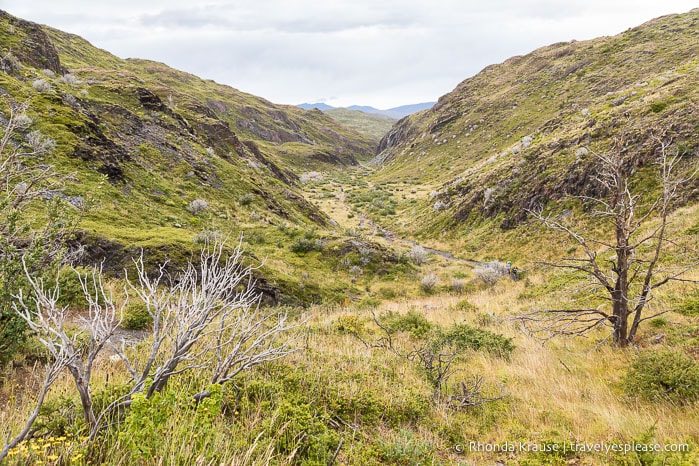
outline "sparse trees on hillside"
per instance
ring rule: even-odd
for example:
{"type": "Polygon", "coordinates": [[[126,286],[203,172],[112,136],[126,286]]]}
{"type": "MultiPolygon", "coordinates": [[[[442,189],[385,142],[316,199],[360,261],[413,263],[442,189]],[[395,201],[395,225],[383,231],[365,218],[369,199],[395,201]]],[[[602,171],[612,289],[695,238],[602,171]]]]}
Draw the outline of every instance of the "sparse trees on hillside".
{"type": "Polygon", "coordinates": [[[586,233],[542,210],[531,213],[549,228],[562,233],[574,242],[582,252],[582,256],[566,258],[546,265],[583,273],[590,279],[599,295],[609,302],[609,307],[558,309],[548,309],[520,316],[526,327],[532,332],[546,338],[558,335],[580,335],[602,326],[611,326],[613,344],[622,348],[633,342],[641,323],[666,312],[657,308],[647,314],[648,305],[654,298],[655,290],[673,281],[690,281],[682,277],[697,264],[696,251],[685,251],[669,234],[670,214],[679,196],[679,188],[698,172],[683,163],[682,154],[671,153],[671,143],[661,138],[653,138],[657,156],[658,194],[653,197],[631,187],[630,180],[635,164],[626,153],[623,141],[617,141],[610,154],[593,154],[599,167],[596,181],[606,194],[600,197],[582,197],[582,201],[588,205],[592,216],[601,219],[608,227],[600,237],[586,233]],[[671,248],[676,248],[674,264],[669,264],[666,258],[671,248]],[[677,264],[678,258],[686,258],[684,266],[677,264]]]}

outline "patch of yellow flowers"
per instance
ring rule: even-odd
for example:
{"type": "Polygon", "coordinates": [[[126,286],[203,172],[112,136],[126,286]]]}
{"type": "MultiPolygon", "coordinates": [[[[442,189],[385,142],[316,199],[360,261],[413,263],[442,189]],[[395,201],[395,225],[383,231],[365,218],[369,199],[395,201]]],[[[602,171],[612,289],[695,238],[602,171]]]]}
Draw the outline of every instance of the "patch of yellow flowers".
{"type": "Polygon", "coordinates": [[[10,464],[14,461],[20,464],[44,465],[48,466],[57,465],[59,460],[68,461],[72,464],[79,462],[85,456],[79,451],[74,451],[80,446],[79,443],[84,442],[88,437],[61,436],[57,437],[51,436],[49,437],[40,437],[24,441],[8,451],[7,459],[10,464]]]}

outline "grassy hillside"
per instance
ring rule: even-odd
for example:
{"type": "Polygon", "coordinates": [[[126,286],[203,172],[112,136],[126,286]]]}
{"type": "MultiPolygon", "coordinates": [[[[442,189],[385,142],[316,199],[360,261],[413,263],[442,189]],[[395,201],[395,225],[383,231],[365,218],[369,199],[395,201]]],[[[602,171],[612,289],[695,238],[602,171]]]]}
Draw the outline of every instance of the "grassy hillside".
{"type": "MultiPolygon", "coordinates": [[[[5,464],[37,464],[436,465],[699,465],[699,274],[694,265],[677,281],[655,290],[640,331],[628,347],[611,346],[608,327],[597,326],[584,338],[539,339],[519,316],[538,310],[577,306],[596,310],[611,306],[584,273],[542,266],[541,261],[580,253],[574,242],[527,218],[524,208],[544,204],[587,234],[614,235],[568,194],[597,194],[595,152],[608,151],[615,136],[626,135],[632,189],[644,198],[659,191],[652,177],[658,153],[651,136],[665,131],[685,173],[697,166],[699,145],[697,94],[699,9],[688,14],[660,18],[618,36],[549,46],[484,70],[441,99],[433,109],[407,118],[388,131],[372,166],[366,166],[372,142],[320,112],[281,106],[149,61],[119,59],[72,35],[0,14],[0,88],[5,106],[13,99],[30,103],[25,125],[11,139],[13,147],[31,147],[36,129],[56,143],[47,155],[22,162],[39,168],[50,163],[69,177],[52,197],[88,207],[75,240],[84,244],[91,259],[106,257],[105,293],[88,309],[78,281],[67,269],[59,281],[66,308],[60,327],[82,363],[96,346],[87,321],[109,298],[125,317],[94,362],[89,383],[96,413],[115,405],[93,439],[71,372],[63,370],[51,388],[28,437],[9,451],[5,464]],[[159,372],[187,332],[171,333],[153,367],[143,364],[162,335],[151,314],[158,303],[141,299],[127,284],[120,269],[144,247],[148,266],[170,259],[172,272],[196,253],[207,239],[243,233],[244,263],[261,267],[253,271],[266,298],[251,327],[256,338],[282,321],[292,326],[270,338],[246,339],[237,349],[251,354],[287,343],[294,349],[288,356],[245,367],[224,383],[214,369],[248,329],[226,328],[222,318],[201,329],[201,338],[154,396],[146,396],[159,372]],[[486,274],[489,260],[512,260],[522,273],[517,277],[486,274]],[[132,375],[145,367],[146,378],[139,390],[132,375]]],[[[31,416],[50,356],[36,336],[0,374],[0,439],[13,438],[31,416]]],[[[696,264],[699,206],[696,178],[680,187],[680,202],[673,206],[659,273],[674,273],[678,264],[696,264]]],[[[188,325],[187,313],[207,298],[203,292],[192,303],[182,300],[163,306],[177,325],[188,325]]],[[[615,274],[613,250],[595,242],[606,275],[615,274]]],[[[649,217],[639,227],[640,236],[656,231],[661,220],[649,217]]],[[[37,226],[43,200],[24,213],[37,226]]],[[[644,246],[633,259],[640,265],[654,250],[644,246]]],[[[230,309],[227,299],[215,299],[211,310],[230,309]]],[[[30,188],[20,184],[2,188],[11,194],[30,188]]],[[[159,286],[153,293],[167,297],[168,286],[159,286]]]]}
{"type": "MultiPolygon", "coordinates": [[[[335,171],[373,157],[375,142],[339,124],[321,112],[280,105],[174,69],[160,63],[135,59],[123,60],[94,47],[80,37],[18,19],[0,11],[0,54],[3,58],[0,89],[5,97],[3,112],[7,115],[10,102],[27,103],[32,126],[21,137],[36,129],[56,143],[50,159],[34,163],[52,163],[61,174],[74,173],[72,181],[60,190],[59,197],[79,199],[90,205],[81,224],[80,241],[87,245],[88,261],[100,260],[107,250],[111,269],[118,270],[133,252],[144,246],[155,259],[168,259],[180,264],[193,248],[193,239],[203,230],[220,231],[228,235],[248,234],[278,244],[274,234],[266,234],[274,225],[298,232],[330,228],[327,216],[303,197],[299,177],[309,171],[335,171]],[[205,208],[194,211],[191,204],[196,201],[205,208]]],[[[295,282],[270,264],[267,271],[271,275],[281,274],[276,283],[295,282]]],[[[263,258],[263,245],[250,245],[263,258]]]]}
{"type": "Polygon", "coordinates": [[[377,141],[377,144],[390,129],[396,121],[391,118],[378,115],[373,115],[368,113],[340,108],[326,110],[325,113],[341,124],[357,131],[377,141]]]}
{"type": "MultiPolygon", "coordinates": [[[[610,148],[615,138],[626,137],[626,150],[638,166],[647,165],[657,155],[652,136],[664,135],[684,157],[686,167],[696,164],[699,148],[697,133],[699,126],[698,90],[699,72],[699,9],[686,14],[662,17],[613,37],[604,37],[588,41],[554,44],[489,67],[458,85],[452,92],[442,97],[431,110],[413,115],[394,127],[383,139],[375,163],[378,167],[373,179],[378,183],[400,183],[404,200],[397,198],[398,221],[391,223],[395,229],[420,233],[424,239],[437,234],[463,237],[465,233],[484,221],[492,232],[514,229],[526,219],[526,209],[556,201],[568,194],[588,194],[595,190],[594,171],[596,160],[592,152],[603,153],[610,148]]],[[[685,188],[685,201],[697,200],[697,181],[685,188]]]]}

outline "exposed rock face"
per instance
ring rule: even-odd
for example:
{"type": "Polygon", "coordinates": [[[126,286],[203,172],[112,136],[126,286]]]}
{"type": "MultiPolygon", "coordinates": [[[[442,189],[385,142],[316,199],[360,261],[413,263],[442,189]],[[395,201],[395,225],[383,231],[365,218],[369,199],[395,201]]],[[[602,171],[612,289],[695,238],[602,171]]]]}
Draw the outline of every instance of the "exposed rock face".
{"type": "Polygon", "coordinates": [[[16,31],[21,31],[24,36],[19,45],[11,50],[23,64],[34,67],[38,69],[48,69],[57,74],[61,75],[68,72],[61,64],[58,52],[41,25],[13,17],[0,9],[0,17],[9,21],[16,31]]]}
{"type": "Polygon", "coordinates": [[[376,161],[381,160],[380,155],[385,151],[392,148],[401,142],[409,139],[415,132],[415,128],[412,127],[410,123],[410,117],[405,117],[397,122],[385,136],[380,140],[377,152],[378,155],[376,161]]]}

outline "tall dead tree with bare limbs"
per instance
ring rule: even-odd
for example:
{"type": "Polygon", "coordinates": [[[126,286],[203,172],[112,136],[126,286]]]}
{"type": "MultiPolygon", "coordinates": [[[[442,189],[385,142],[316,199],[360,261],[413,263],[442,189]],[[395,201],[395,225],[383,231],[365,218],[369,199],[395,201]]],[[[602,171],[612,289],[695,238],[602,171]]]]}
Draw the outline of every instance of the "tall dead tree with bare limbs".
{"type": "Polygon", "coordinates": [[[587,276],[600,297],[611,304],[594,308],[552,309],[533,312],[519,317],[530,331],[545,338],[561,335],[582,335],[593,329],[603,326],[611,327],[613,344],[622,348],[633,342],[641,323],[667,311],[662,310],[646,313],[657,289],[673,281],[691,281],[682,277],[697,263],[696,251],[679,251],[687,260],[684,266],[665,264],[664,257],[670,248],[683,248],[669,235],[670,213],[676,206],[681,186],[697,175],[696,158],[692,169],[691,160],[682,157],[667,138],[651,137],[656,157],[658,184],[655,195],[632,190],[630,183],[636,164],[622,141],[617,141],[609,154],[593,154],[599,167],[595,181],[606,195],[599,197],[580,196],[580,200],[589,208],[590,215],[606,226],[603,236],[595,237],[542,210],[530,212],[550,229],[562,233],[574,242],[583,254],[544,265],[580,272],[587,276]]]}

